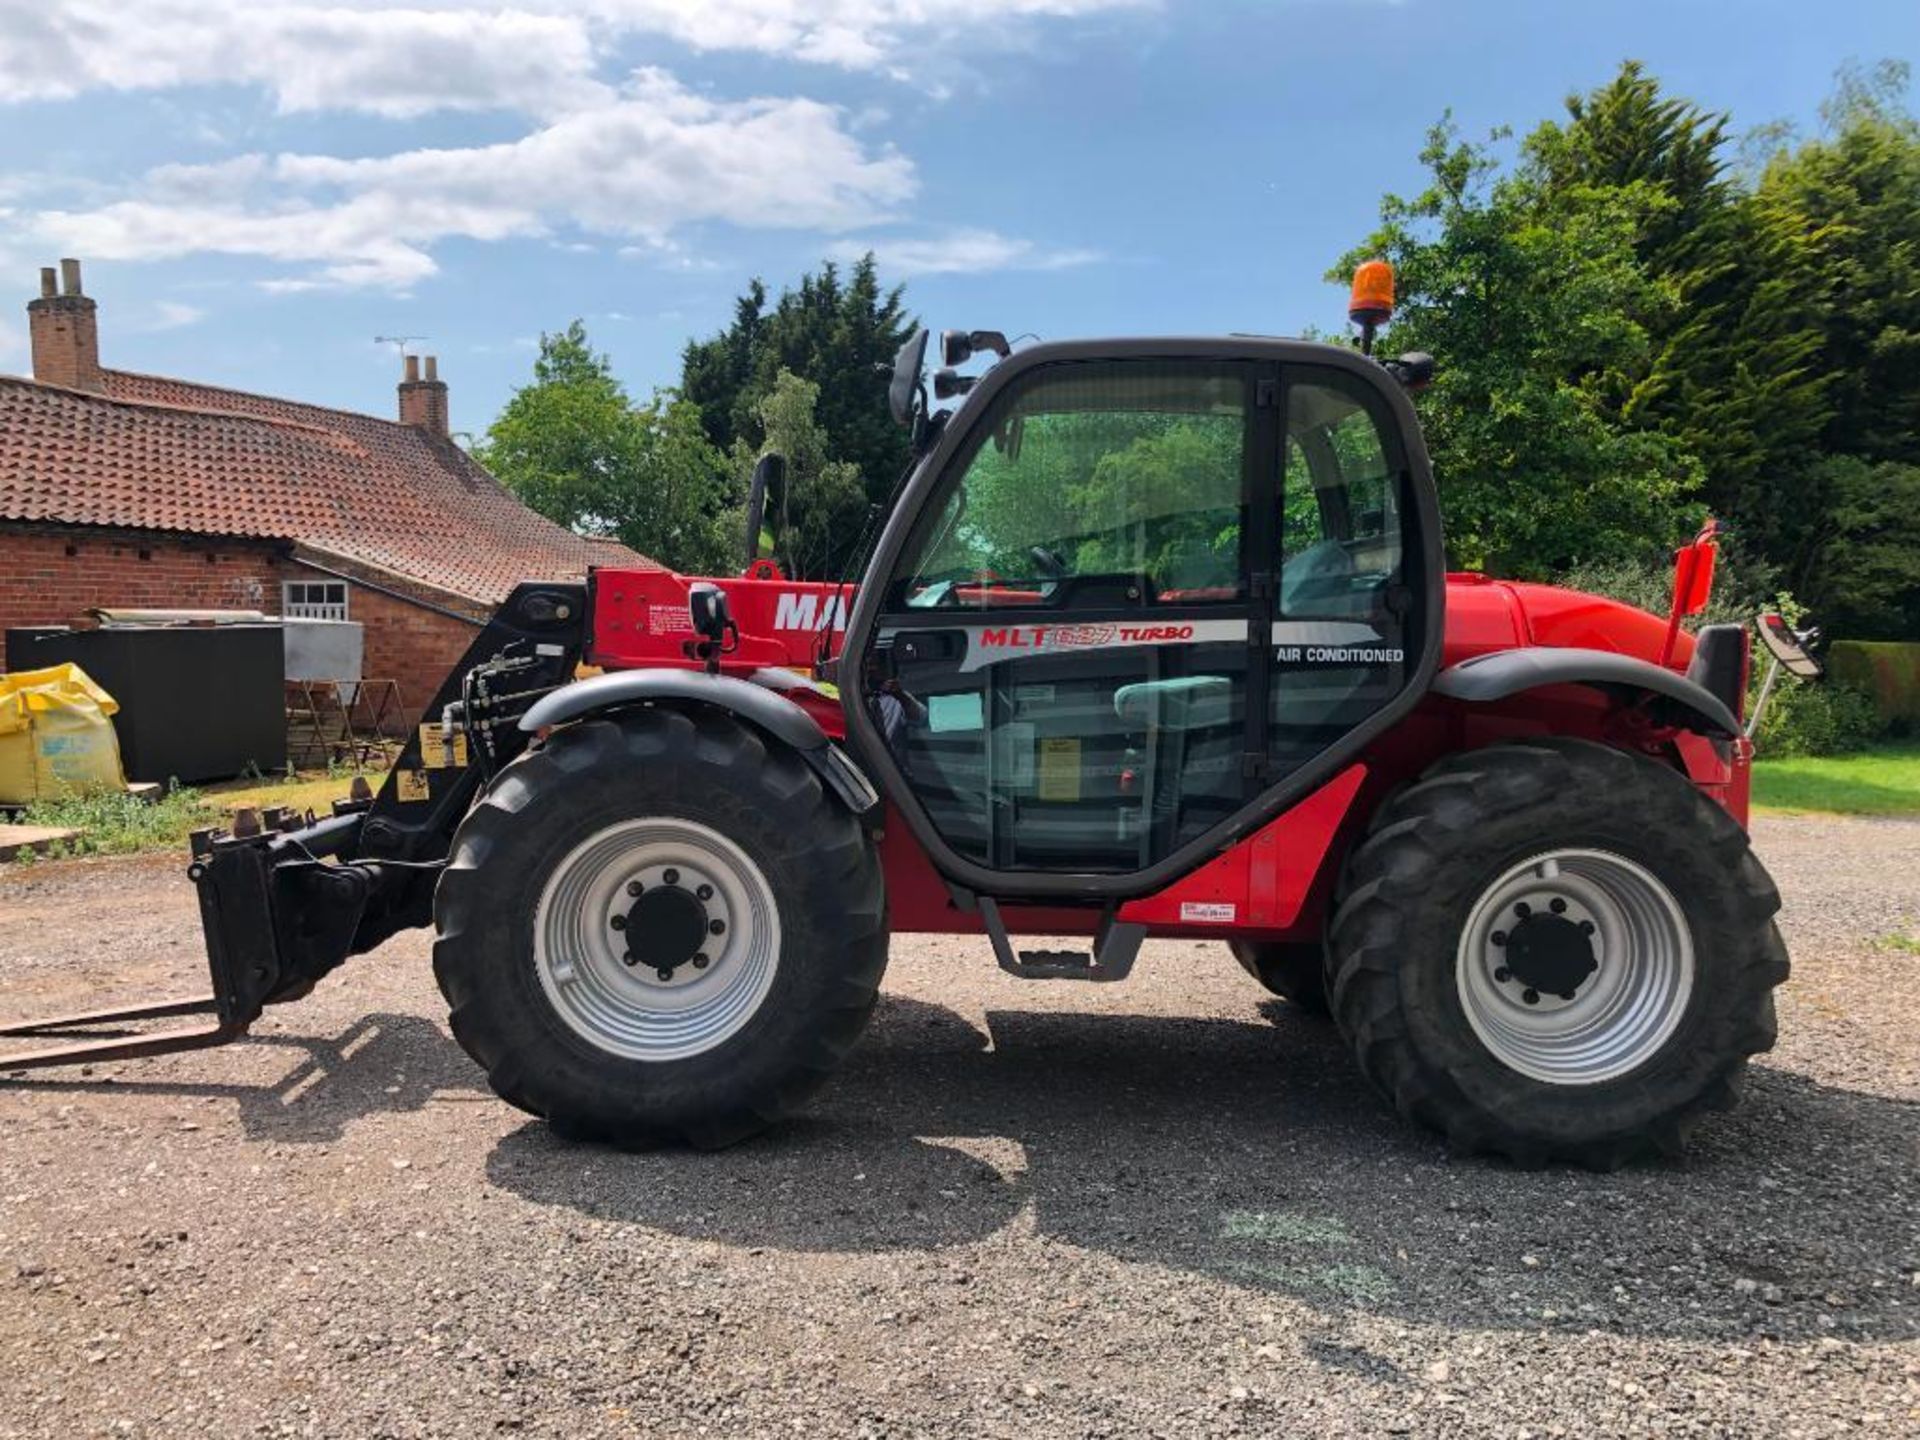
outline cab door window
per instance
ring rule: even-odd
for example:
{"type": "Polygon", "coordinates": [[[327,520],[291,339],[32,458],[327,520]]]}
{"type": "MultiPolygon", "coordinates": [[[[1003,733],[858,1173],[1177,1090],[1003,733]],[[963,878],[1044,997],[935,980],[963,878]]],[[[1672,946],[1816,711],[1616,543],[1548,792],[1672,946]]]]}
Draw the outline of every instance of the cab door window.
{"type": "Polygon", "coordinates": [[[1402,524],[1406,478],[1406,459],[1378,394],[1344,372],[1299,367],[1285,377],[1286,417],[1278,522],[1279,575],[1269,732],[1271,756],[1282,772],[1310,760],[1401,693],[1408,673],[1408,604],[1402,524]]]}

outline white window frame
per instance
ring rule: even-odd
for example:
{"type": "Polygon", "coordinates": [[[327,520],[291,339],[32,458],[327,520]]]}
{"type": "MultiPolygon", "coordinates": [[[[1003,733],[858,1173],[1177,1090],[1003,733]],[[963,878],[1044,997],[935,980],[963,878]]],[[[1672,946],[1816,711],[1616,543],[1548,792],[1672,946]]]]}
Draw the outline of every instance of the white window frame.
{"type": "Polygon", "coordinates": [[[349,586],[347,582],[336,580],[289,580],[282,584],[282,618],[345,621],[349,618],[349,586]]]}

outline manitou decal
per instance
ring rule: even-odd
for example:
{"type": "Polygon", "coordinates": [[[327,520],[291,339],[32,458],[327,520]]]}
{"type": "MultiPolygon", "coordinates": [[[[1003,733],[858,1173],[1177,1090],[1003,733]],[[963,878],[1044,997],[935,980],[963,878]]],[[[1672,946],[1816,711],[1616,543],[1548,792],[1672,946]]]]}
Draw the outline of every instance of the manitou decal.
{"type": "Polygon", "coordinates": [[[824,617],[831,613],[833,629],[843,632],[847,623],[847,607],[845,599],[836,595],[825,595],[818,592],[788,592],[778,596],[773,624],[775,630],[816,632],[821,628],[824,617]]]}

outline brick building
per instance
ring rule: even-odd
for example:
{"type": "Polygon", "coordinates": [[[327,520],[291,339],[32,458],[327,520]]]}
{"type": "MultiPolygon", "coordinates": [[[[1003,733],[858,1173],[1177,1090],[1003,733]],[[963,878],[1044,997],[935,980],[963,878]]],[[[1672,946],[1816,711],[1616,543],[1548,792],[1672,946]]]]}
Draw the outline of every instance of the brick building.
{"type": "Polygon", "coordinates": [[[364,627],[366,677],[396,679],[409,712],[423,707],[495,605],[521,580],[580,578],[590,564],[650,564],[618,543],[578,536],[527,509],[471,459],[448,434],[447,388],[433,358],[407,357],[395,421],[174,379],[108,369],[101,366],[95,300],[83,293],[78,262],[41,272],[41,295],[29,303],[33,379],[0,375],[0,627],[68,623],[92,607],[245,609],[357,621],[364,627]]]}

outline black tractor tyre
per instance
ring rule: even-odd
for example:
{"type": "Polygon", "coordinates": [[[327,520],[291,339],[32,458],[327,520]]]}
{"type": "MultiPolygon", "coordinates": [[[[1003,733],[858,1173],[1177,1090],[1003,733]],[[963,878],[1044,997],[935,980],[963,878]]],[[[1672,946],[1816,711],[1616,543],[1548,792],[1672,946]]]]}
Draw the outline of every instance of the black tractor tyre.
{"type": "Polygon", "coordinates": [[[462,822],[436,891],[434,966],[456,1040],[478,1062],[499,1097],[547,1121],[564,1137],[638,1148],[676,1142],[707,1149],[731,1145],[787,1117],[831,1074],[859,1035],[873,1010],[887,955],[886,908],[880,865],[869,832],[829,794],[806,762],[723,711],[650,708],[570,726],[507,766],[462,822]],[[595,1042],[557,1009],[535,951],[536,916],[551,876],[594,839],[636,822],[703,827],[731,842],[763,878],[778,922],[771,981],[739,1029],[697,1054],[642,1059],[595,1042]]]}
{"type": "MultiPolygon", "coordinates": [[[[1736,821],[1673,768],[1584,740],[1539,739],[1493,746],[1448,758],[1385,803],[1347,861],[1329,940],[1333,1014],[1366,1075],[1402,1115],[1443,1132],[1457,1151],[1494,1153],[1528,1166],[1561,1160],[1604,1170],[1647,1156],[1678,1154],[1702,1113],[1736,1104],[1748,1057],[1772,1048],[1776,1027],[1772,990],[1788,976],[1789,961],[1773,920],[1780,898],[1736,821]],[[1673,1029],[1626,1072],[1579,1084],[1529,1075],[1498,1058],[1467,1017],[1468,966],[1486,910],[1501,881],[1538,855],[1597,851],[1604,866],[1623,858],[1662,886],[1683,916],[1694,968],[1690,990],[1675,984],[1667,1013],[1673,1029]]],[[[1513,943],[1486,933],[1487,945],[1513,943]]]]}
{"type": "Polygon", "coordinates": [[[1235,958],[1251,977],[1268,991],[1310,1014],[1323,1017],[1329,1014],[1326,981],[1326,953],[1324,944],[1311,942],[1231,941],[1228,946],[1235,958]]]}

